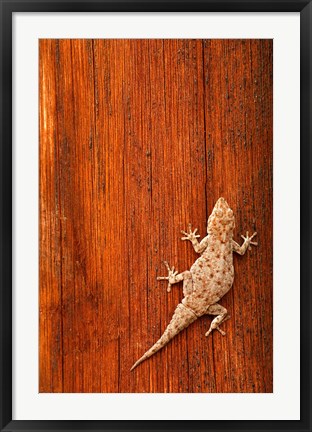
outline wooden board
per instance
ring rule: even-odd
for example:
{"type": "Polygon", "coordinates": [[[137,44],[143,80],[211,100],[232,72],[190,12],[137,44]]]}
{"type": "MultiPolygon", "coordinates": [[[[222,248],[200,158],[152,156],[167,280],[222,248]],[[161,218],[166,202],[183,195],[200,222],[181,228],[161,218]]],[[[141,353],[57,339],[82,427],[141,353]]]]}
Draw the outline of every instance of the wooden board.
{"type": "Polygon", "coordinates": [[[40,392],[273,392],[272,301],[273,293],[272,226],[273,120],[272,65],[273,40],[40,40],[40,303],[39,307],[40,325],[40,392]],[[180,271],[187,270],[197,257],[189,242],[181,242],[180,229],[186,229],[189,222],[204,236],[208,217],[215,202],[221,195],[227,199],[236,217],[236,239],[241,243],[240,234],[257,231],[259,245],[244,256],[234,256],[235,278],[233,289],[219,302],[229,310],[231,317],[223,326],[226,336],[216,332],[205,338],[212,317],[202,317],[177,336],[162,350],[130,373],[130,367],[160,337],[182,297],[182,284],[174,285],[171,293],[166,292],[167,282],[157,282],[156,277],[167,273],[162,261],[166,260],[180,271]]]}

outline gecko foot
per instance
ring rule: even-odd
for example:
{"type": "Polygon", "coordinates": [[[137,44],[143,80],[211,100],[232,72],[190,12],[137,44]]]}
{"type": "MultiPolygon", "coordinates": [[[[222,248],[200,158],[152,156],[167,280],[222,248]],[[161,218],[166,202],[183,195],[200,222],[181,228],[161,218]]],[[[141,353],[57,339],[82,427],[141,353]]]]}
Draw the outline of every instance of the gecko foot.
{"type": "Polygon", "coordinates": [[[256,242],[251,241],[257,234],[257,232],[254,232],[249,238],[249,234],[247,230],[246,235],[246,237],[242,235],[241,236],[243,239],[245,243],[247,243],[248,250],[252,249],[251,248],[251,245],[257,246],[259,244],[256,242]]]}
{"type": "Polygon", "coordinates": [[[175,279],[175,278],[178,273],[178,272],[173,266],[171,269],[167,261],[164,261],[164,263],[168,271],[168,276],[164,277],[157,277],[157,280],[168,280],[168,283],[167,292],[170,292],[171,290],[171,285],[176,282],[175,279]]]}
{"type": "Polygon", "coordinates": [[[181,233],[184,234],[185,237],[182,237],[181,240],[188,240],[192,242],[193,241],[200,237],[200,235],[196,233],[198,229],[196,227],[193,232],[192,229],[190,222],[188,225],[188,232],[181,230],[181,233]]]}
{"type": "MultiPolygon", "coordinates": [[[[219,326],[214,328],[219,331],[222,336],[225,336],[226,335],[226,331],[225,333],[223,330],[221,330],[219,326]]],[[[206,337],[209,336],[209,335],[212,331],[213,329],[210,328],[205,334],[206,337]]]]}
{"type": "Polygon", "coordinates": [[[214,329],[218,330],[222,336],[225,336],[226,334],[227,333],[222,330],[221,330],[219,326],[229,319],[230,319],[230,315],[227,315],[218,326],[214,327],[210,327],[208,331],[205,334],[206,337],[209,336],[209,335],[212,331],[214,329]]]}

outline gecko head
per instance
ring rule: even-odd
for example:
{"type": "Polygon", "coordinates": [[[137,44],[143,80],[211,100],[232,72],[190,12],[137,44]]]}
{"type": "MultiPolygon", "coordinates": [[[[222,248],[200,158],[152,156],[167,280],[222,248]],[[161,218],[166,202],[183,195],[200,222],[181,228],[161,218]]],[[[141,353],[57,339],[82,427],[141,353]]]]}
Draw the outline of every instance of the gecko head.
{"type": "Polygon", "coordinates": [[[221,234],[227,232],[233,231],[235,223],[234,215],[226,200],[221,196],[216,203],[211,214],[208,219],[207,230],[208,234],[221,234]]]}

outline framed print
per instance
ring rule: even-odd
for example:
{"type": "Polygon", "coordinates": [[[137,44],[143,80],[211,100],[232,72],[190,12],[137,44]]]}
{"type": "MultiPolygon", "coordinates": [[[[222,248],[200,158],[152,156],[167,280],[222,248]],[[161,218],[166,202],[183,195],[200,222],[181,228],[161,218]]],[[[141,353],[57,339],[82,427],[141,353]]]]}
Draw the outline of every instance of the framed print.
{"type": "Polygon", "coordinates": [[[310,46],[311,2],[184,2],[1,2],[2,33],[1,80],[2,87],[1,278],[1,430],[37,430],[224,429],[310,430],[310,307],[310,193],[310,46]]]}
{"type": "MultiPolygon", "coordinates": [[[[39,391],[45,393],[271,393],[273,389],[272,298],[272,240],[273,40],[110,39],[65,39],[59,40],[41,39],[39,43],[40,83],[40,188],[39,339],[39,391]],[[261,256],[261,269],[242,268],[242,278],[235,274],[236,284],[249,286],[245,298],[233,300],[241,311],[236,318],[236,326],[249,328],[248,317],[254,322],[258,302],[266,306],[259,313],[258,329],[266,343],[262,346],[256,337],[244,340],[235,333],[225,339],[221,326],[213,364],[206,351],[214,351],[207,340],[190,331],[206,333],[205,327],[196,330],[195,318],[201,316],[210,300],[205,301],[199,285],[196,296],[192,294],[197,272],[196,267],[206,262],[204,252],[188,273],[181,272],[173,277],[172,283],[183,280],[184,301],[177,289],[154,298],[150,293],[164,284],[155,279],[168,271],[160,256],[169,254],[168,261],[179,260],[174,266],[181,268],[196,257],[185,245],[175,241],[177,227],[168,228],[171,223],[183,229],[183,219],[196,220],[200,206],[205,213],[199,217],[206,223],[215,201],[225,214],[231,205],[217,199],[234,196],[245,205],[253,231],[267,243],[261,256]],[[160,339],[152,351],[165,347],[177,335],[179,343],[169,345],[155,366],[146,364],[131,371],[132,366],[152,339],[160,339]],[[170,313],[175,315],[162,337],[160,327],[170,313]],[[194,344],[192,358],[182,355],[181,346],[188,350],[192,340],[194,344]],[[257,288],[252,288],[251,273],[261,275],[257,288]],[[260,233],[256,221],[261,218],[267,238],[260,233]],[[262,216],[249,208],[261,208],[264,202],[266,210],[262,216]],[[201,186],[214,183],[215,195],[201,186]],[[222,139],[219,135],[224,128],[233,130],[222,139]],[[172,304],[167,312],[164,307],[171,295],[172,304]],[[51,149],[54,133],[59,146],[51,149]],[[198,362],[205,365],[202,372],[194,366],[198,362]],[[243,129],[234,133],[233,122],[243,129]],[[103,115],[90,111],[90,104],[103,115]],[[121,101],[125,101],[128,110],[126,115],[121,101]],[[52,368],[53,361],[63,367],[52,368]],[[171,361],[179,355],[179,364],[171,361]],[[178,350],[169,353],[172,345],[178,350]],[[232,85],[227,84],[232,73],[232,85]],[[54,106],[51,94],[56,94],[54,106]],[[78,321],[77,316],[89,317],[78,321]],[[254,101],[261,97],[258,107],[254,101]],[[123,256],[124,247],[130,251],[123,256]],[[237,345],[233,353],[229,347],[237,345]],[[201,204],[207,201],[208,209],[201,204]],[[225,353],[229,356],[223,364],[225,353]]],[[[233,231],[230,220],[225,219],[207,257],[207,265],[200,272],[218,292],[228,291],[236,262],[227,246],[226,228],[233,231]]],[[[221,306],[221,301],[210,309],[218,322],[232,305],[221,306]]],[[[192,226],[184,235],[198,251],[198,245],[192,226]]],[[[243,224],[238,215],[240,205],[231,203],[238,227],[243,224]]],[[[249,260],[254,256],[250,243],[249,260]]],[[[212,240],[212,214],[209,231],[212,240]]],[[[201,233],[207,231],[207,226],[199,228],[201,233]]]]}

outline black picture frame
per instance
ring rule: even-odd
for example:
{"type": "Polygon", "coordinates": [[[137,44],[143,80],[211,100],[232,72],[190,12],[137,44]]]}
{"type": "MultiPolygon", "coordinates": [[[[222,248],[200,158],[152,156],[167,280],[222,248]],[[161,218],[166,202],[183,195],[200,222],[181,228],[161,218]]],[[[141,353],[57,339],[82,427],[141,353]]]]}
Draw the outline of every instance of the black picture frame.
{"type": "MultiPolygon", "coordinates": [[[[1,24],[1,55],[0,66],[1,80],[0,113],[1,150],[0,205],[0,271],[1,275],[0,298],[1,315],[0,326],[1,337],[0,356],[0,423],[1,431],[27,431],[112,430],[119,431],[142,430],[177,430],[181,431],[192,430],[228,431],[232,430],[269,431],[311,431],[311,425],[311,279],[310,267],[311,233],[311,152],[310,148],[311,138],[311,64],[312,0],[245,0],[241,1],[231,0],[155,1],[133,0],[125,1],[99,1],[25,0],[16,1],[0,0],[1,24]],[[300,85],[301,109],[300,132],[301,136],[300,149],[301,212],[300,247],[301,296],[300,300],[301,314],[300,322],[301,370],[301,399],[300,420],[294,421],[279,420],[273,421],[200,421],[48,421],[12,420],[12,14],[16,12],[108,12],[118,12],[251,12],[300,12],[300,85]]],[[[299,227],[288,227],[297,230],[299,236],[299,227]]],[[[290,313],[289,320],[293,319],[290,313]]]]}

